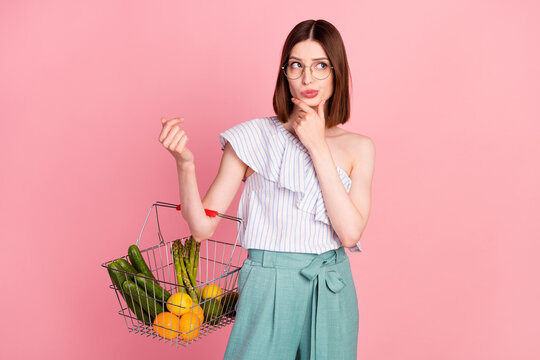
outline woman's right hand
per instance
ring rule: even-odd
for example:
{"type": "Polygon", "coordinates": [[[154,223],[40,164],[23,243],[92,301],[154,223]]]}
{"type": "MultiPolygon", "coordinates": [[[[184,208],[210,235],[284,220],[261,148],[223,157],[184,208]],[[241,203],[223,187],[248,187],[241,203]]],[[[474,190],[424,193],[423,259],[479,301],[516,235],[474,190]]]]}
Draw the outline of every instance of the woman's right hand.
{"type": "Polygon", "coordinates": [[[188,138],[184,130],[177,125],[185,120],[182,118],[175,118],[168,120],[161,118],[162,128],[159,138],[159,140],[166,149],[171,153],[178,163],[185,164],[183,163],[193,162],[194,158],[192,153],[186,146],[188,138]]]}

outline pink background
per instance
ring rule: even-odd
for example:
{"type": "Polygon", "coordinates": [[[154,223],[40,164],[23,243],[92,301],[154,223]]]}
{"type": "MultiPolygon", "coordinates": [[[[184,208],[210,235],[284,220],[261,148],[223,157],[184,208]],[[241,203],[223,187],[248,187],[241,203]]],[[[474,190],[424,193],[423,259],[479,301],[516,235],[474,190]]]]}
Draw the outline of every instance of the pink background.
{"type": "MultiPolygon", "coordinates": [[[[180,350],[127,331],[102,263],[122,255],[137,238],[148,209],[154,201],[178,202],[177,180],[173,158],[159,145],[160,117],[183,116],[195,155],[201,194],[205,193],[217,170],[221,153],[217,134],[244,120],[273,114],[271,102],[281,48],[288,32],[301,20],[323,18],[338,26],[345,42],[353,78],[352,119],[344,128],[370,136],[377,146],[372,213],[361,243],[365,252],[350,255],[359,301],[360,317],[358,359],[375,360],[491,359],[538,359],[540,326],[539,247],[540,73],[540,7],[536,1],[325,1],[203,2],[63,1],[5,1],[0,4],[1,234],[0,264],[2,277],[0,358],[131,359],[163,358],[222,359],[231,326],[180,350]]],[[[227,213],[236,214],[236,202],[227,213]]]]}

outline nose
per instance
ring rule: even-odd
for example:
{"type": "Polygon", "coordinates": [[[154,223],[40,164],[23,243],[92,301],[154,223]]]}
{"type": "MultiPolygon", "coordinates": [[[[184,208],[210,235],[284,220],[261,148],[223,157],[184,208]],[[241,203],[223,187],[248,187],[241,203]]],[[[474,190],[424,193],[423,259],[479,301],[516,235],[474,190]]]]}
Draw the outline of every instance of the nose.
{"type": "Polygon", "coordinates": [[[312,75],[311,68],[304,67],[303,78],[303,84],[306,85],[311,83],[312,79],[312,75]]]}

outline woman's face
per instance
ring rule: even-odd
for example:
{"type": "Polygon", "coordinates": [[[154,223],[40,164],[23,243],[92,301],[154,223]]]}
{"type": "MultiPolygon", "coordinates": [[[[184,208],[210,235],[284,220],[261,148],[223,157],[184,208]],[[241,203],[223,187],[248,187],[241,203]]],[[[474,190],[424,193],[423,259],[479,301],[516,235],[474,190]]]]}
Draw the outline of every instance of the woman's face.
{"type": "Polygon", "coordinates": [[[322,80],[315,78],[310,70],[310,66],[313,66],[314,73],[318,67],[320,69],[331,64],[322,46],[318,42],[311,40],[305,40],[296,44],[291,51],[288,64],[297,67],[301,66],[305,69],[302,75],[297,79],[293,79],[288,78],[289,88],[292,96],[303,101],[311,107],[316,108],[322,100],[327,100],[333,95],[333,71],[330,69],[330,75],[322,80]]]}

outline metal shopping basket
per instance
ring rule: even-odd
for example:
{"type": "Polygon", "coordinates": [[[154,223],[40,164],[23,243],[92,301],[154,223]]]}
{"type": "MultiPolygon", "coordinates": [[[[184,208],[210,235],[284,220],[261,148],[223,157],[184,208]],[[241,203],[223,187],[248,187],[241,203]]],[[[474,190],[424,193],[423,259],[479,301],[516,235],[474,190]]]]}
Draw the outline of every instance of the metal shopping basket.
{"type": "MultiPolygon", "coordinates": [[[[146,306],[159,304],[165,312],[169,311],[165,299],[156,295],[156,291],[150,291],[145,287],[143,292],[140,287],[133,291],[115,281],[115,275],[134,280],[138,277],[148,281],[152,281],[170,294],[193,291],[201,295],[205,287],[216,285],[222,290],[222,294],[207,292],[206,298],[200,297],[198,306],[195,302],[188,310],[200,311],[210,305],[217,307],[216,302],[225,299],[232,301],[237,295],[237,286],[239,271],[247,253],[237,244],[238,236],[233,244],[210,239],[204,241],[200,244],[198,270],[196,274],[196,286],[178,286],[172,250],[172,246],[175,240],[180,240],[183,244],[190,236],[179,237],[171,234],[165,234],[174,238],[167,241],[164,237],[165,227],[160,222],[160,217],[171,219],[170,223],[178,223],[180,205],[161,202],[156,202],[151,206],[136,244],[138,247],[142,238],[157,236],[158,244],[145,249],[140,249],[141,254],[152,273],[154,279],[140,275],[135,275],[123,269],[112,268],[108,265],[118,261],[128,261],[128,255],[103,263],[102,266],[108,270],[111,277],[109,288],[115,292],[120,306],[118,314],[122,316],[129,332],[167,342],[176,347],[185,346],[209,334],[234,322],[235,317],[234,302],[220,305],[220,311],[211,311],[211,317],[206,316],[201,324],[195,315],[189,319],[190,325],[182,327],[174,321],[170,324],[161,323],[156,325],[153,321],[156,314],[149,313],[146,306]],[[155,222],[148,222],[152,214],[155,214],[155,222]],[[163,212],[167,212],[166,217],[163,212]]],[[[216,216],[242,223],[242,219],[205,209],[207,216],[216,216]]]]}

